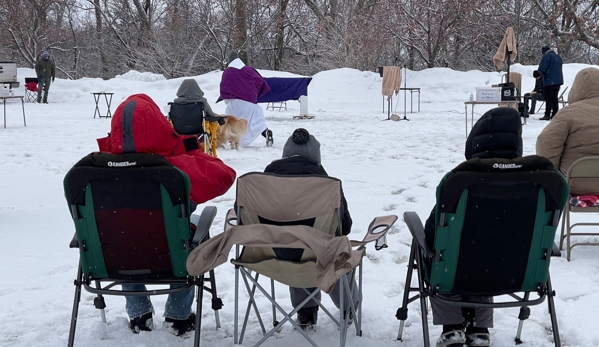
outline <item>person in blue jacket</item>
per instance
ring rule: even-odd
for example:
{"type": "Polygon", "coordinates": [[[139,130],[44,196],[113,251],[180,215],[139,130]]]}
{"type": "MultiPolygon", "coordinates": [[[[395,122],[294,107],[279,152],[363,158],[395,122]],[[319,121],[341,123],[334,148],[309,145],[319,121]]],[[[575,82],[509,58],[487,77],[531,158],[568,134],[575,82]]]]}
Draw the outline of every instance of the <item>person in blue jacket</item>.
{"type": "Polygon", "coordinates": [[[555,51],[548,46],[543,46],[541,51],[543,55],[538,68],[540,74],[543,81],[543,95],[546,102],[545,113],[544,117],[540,118],[542,120],[549,120],[553,118],[558,111],[559,102],[558,101],[558,95],[560,88],[563,83],[563,73],[562,68],[563,64],[562,59],[555,51]]]}

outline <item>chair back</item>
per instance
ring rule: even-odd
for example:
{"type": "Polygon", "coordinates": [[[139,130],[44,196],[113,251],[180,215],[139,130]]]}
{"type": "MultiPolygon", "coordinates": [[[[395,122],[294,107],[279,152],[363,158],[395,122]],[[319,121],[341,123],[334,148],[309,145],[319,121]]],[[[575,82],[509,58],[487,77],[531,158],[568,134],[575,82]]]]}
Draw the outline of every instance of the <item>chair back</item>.
{"type": "Polygon", "coordinates": [[[580,158],[573,163],[569,168],[566,177],[569,184],[571,179],[589,179],[596,180],[599,185],[599,156],[589,156],[580,158]]]}
{"type": "MultiPolygon", "coordinates": [[[[236,201],[237,207],[238,225],[267,224],[282,226],[289,225],[305,225],[321,231],[332,236],[341,236],[341,221],[339,211],[341,204],[341,181],[335,178],[314,175],[292,176],[283,176],[265,173],[253,172],[239,177],[237,181],[237,194],[236,201]]],[[[260,247],[244,247],[237,260],[237,264],[243,263],[245,267],[264,274],[282,283],[296,287],[314,287],[314,270],[316,258],[313,252],[308,249],[260,247]]]]}
{"type": "Polygon", "coordinates": [[[99,152],[90,154],[79,161],[67,174],[64,179],[65,194],[75,224],[83,273],[94,278],[106,278],[128,280],[140,280],[178,278],[187,276],[185,262],[190,250],[190,184],[187,175],[173,166],[161,156],[153,154],[129,154],[117,155],[99,152]]]}
{"type": "MultiPolygon", "coordinates": [[[[578,159],[571,164],[567,171],[566,178],[569,186],[574,188],[579,191],[583,188],[589,189],[589,187],[599,187],[599,156],[586,156],[578,159]]],[[[585,191],[584,194],[576,194],[579,195],[595,195],[595,193],[599,188],[596,188],[591,191],[585,191]]],[[[596,208],[592,208],[585,210],[595,212],[596,208]]],[[[576,209],[576,212],[580,212],[585,209],[576,209]]]]}
{"type": "Polygon", "coordinates": [[[25,85],[25,89],[29,91],[36,92],[38,91],[37,82],[27,82],[25,85]]]}
{"type": "MultiPolygon", "coordinates": [[[[523,95],[521,87],[522,83],[522,74],[517,72],[510,72],[509,75],[509,81],[513,83],[517,91],[518,92],[514,95],[523,95]]],[[[502,75],[502,82],[505,82],[507,79],[507,74],[502,75]]]]}
{"type": "Polygon", "coordinates": [[[547,281],[550,257],[557,225],[569,193],[565,178],[553,166],[549,160],[538,155],[512,159],[472,159],[461,164],[445,176],[437,188],[436,222],[433,260],[430,275],[430,282],[439,293],[449,293],[465,295],[484,295],[489,296],[539,290],[547,281]]]}
{"type": "Polygon", "coordinates": [[[559,102],[564,103],[562,104],[567,104],[567,100],[564,100],[564,96],[566,92],[569,88],[569,86],[566,86],[563,90],[558,97],[559,102]]]}
{"type": "Polygon", "coordinates": [[[196,135],[204,133],[203,123],[204,121],[204,105],[200,102],[196,102],[194,103],[181,104],[179,103],[169,103],[170,109],[168,117],[171,121],[176,132],[182,135],[196,135]]]}

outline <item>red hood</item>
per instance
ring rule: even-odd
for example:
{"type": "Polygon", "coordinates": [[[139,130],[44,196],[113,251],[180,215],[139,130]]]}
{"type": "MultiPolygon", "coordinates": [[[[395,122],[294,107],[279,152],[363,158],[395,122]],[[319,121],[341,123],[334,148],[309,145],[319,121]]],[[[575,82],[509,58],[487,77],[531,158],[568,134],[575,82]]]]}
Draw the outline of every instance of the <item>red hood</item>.
{"type": "Polygon", "coordinates": [[[185,152],[185,148],[179,148],[181,143],[173,128],[152,99],[145,94],[134,94],[129,97],[117,107],[111,122],[111,133],[110,140],[111,152],[116,154],[137,152],[140,153],[154,153],[168,156],[185,152]]]}
{"type": "Polygon", "coordinates": [[[144,94],[136,94],[129,97],[117,107],[111,122],[111,132],[109,136],[97,140],[100,150],[116,154],[137,152],[138,153],[153,153],[162,155],[172,164],[186,173],[191,181],[191,200],[197,204],[203,203],[227,192],[234,182],[236,175],[235,171],[217,158],[208,155],[197,149],[186,151],[182,136],[178,135],[151,98],[144,94]]]}

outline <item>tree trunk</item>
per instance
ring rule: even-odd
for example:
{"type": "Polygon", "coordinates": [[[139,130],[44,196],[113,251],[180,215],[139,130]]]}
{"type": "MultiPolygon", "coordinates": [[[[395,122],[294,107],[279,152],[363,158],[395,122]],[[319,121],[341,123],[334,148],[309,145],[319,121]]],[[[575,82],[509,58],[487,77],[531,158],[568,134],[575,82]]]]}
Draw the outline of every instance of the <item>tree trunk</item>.
{"type": "Polygon", "coordinates": [[[279,72],[282,68],[285,50],[285,25],[286,13],[287,7],[289,0],[279,0],[279,10],[277,14],[277,33],[275,49],[275,53],[274,70],[279,72]]]}
{"type": "Polygon", "coordinates": [[[246,16],[245,0],[235,0],[235,16],[234,25],[233,40],[234,48],[238,50],[238,54],[240,59],[246,64],[248,63],[247,49],[244,47],[247,39],[247,35],[246,31],[247,27],[246,16]]]}
{"type": "Polygon", "coordinates": [[[100,71],[100,77],[103,79],[109,79],[108,72],[108,59],[104,49],[103,48],[103,34],[102,36],[103,24],[100,4],[100,0],[93,0],[94,8],[95,8],[96,32],[95,36],[98,44],[98,50],[100,57],[101,62],[100,71]]]}

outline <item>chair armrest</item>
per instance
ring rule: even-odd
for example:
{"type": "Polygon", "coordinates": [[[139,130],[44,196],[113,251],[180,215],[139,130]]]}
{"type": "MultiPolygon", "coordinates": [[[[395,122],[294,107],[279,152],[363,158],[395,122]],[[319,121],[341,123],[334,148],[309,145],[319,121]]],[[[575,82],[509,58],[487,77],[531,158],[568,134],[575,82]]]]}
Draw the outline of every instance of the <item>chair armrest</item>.
{"type": "Polygon", "coordinates": [[[371,242],[376,241],[375,248],[377,251],[383,248],[387,248],[386,239],[386,235],[398,218],[398,216],[394,215],[389,215],[385,216],[381,216],[375,217],[372,221],[369,226],[366,234],[362,241],[350,241],[353,247],[358,246],[360,250],[365,247],[366,244],[371,242]]]}
{"type": "Polygon", "coordinates": [[[225,220],[224,230],[225,232],[229,230],[231,228],[237,225],[237,217],[235,209],[229,209],[227,212],[225,220]]]}
{"type": "Polygon", "coordinates": [[[551,257],[561,257],[561,252],[559,248],[555,242],[554,241],[551,253],[551,257]]]}
{"type": "Polygon", "coordinates": [[[69,244],[69,248],[79,248],[79,242],[76,233],[74,233],[73,237],[69,244]]]}
{"type": "Polygon", "coordinates": [[[196,231],[193,238],[191,247],[194,248],[204,241],[210,238],[209,230],[213,222],[217,212],[217,208],[214,206],[206,206],[203,210],[200,216],[192,215],[190,219],[191,223],[196,224],[196,231]]]}
{"type": "Polygon", "coordinates": [[[431,248],[427,245],[425,237],[424,227],[422,222],[416,212],[408,211],[404,213],[404,220],[413,238],[417,243],[418,245],[423,251],[425,257],[433,257],[434,253],[431,248]]]}

